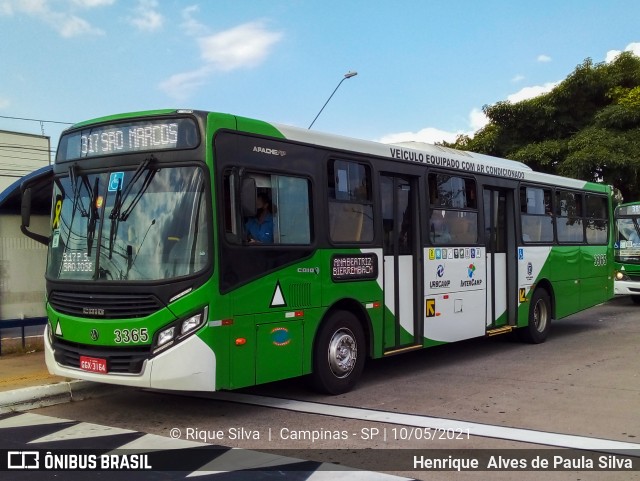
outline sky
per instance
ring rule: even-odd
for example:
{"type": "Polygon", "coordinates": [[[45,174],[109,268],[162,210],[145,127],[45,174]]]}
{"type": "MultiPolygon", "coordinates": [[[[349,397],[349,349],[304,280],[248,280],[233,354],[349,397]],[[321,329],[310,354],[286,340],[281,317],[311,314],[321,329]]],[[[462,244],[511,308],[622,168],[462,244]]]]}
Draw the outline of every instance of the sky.
{"type": "Polygon", "coordinates": [[[217,111],[307,128],[337,87],[336,92],[313,125],[313,130],[383,142],[454,140],[458,134],[471,134],[487,123],[481,107],[505,100],[514,102],[547,92],[589,57],[596,63],[611,61],[621,51],[630,50],[640,55],[640,3],[636,0],[442,0],[0,0],[0,130],[50,135],[53,148],[66,124],[117,113],[162,108],[186,108],[217,111]],[[345,80],[346,72],[358,74],[345,80]]]}

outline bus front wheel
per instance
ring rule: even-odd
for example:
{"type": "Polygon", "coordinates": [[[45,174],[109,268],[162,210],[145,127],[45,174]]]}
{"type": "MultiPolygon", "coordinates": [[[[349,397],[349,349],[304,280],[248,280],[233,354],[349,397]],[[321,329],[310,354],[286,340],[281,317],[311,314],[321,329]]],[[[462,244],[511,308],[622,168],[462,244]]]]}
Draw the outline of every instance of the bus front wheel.
{"type": "Polygon", "coordinates": [[[355,385],[363,371],[366,354],[365,339],[362,327],[356,316],[347,311],[334,311],[321,326],[315,342],[312,379],[315,388],[319,391],[335,395],[350,391],[355,385]]]}
{"type": "Polygon", "coordinates": [[[536,289],[531,299],[529,313],[528,325],[517,330],[520,337],[523,341],[534,344],[543,343],[547,338],[550,330],[551,320],[551,304],[549,295],[545,289],[536,289]]]}

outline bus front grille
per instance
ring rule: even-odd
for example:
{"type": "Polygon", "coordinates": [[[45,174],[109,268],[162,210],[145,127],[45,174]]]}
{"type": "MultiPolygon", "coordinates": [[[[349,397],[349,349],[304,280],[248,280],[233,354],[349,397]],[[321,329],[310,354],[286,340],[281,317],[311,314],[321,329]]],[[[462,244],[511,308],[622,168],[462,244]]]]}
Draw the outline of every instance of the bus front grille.
{"type": "Polygon", "coordinates": [[[146,317],[162,308],[162,303],[154,295],[133,293],[105,294],[78,292],[53,291],[49,296],[48,302],[55,310],[61,313],[80,317],[98,319],[117,319],[146,317]]]}
{"type": "Polygon", "coordinates": [[[108,373],[127,374],[139,374],[142,370],[144,361],[150,357],[150,347],[130,348],[114,348],[94,347],[55,339],[53,344],[55,359],[58,363],[64,366],[73,368],[80,369],[80,357],[85,356],[95,358],[106,359],[107,365],[108,373]]]}

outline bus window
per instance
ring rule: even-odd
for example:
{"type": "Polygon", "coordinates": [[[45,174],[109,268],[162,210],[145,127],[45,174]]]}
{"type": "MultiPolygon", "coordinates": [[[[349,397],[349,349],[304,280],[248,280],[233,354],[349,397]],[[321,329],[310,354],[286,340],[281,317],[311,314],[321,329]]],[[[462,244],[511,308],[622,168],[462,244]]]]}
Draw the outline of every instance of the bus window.
{"type": "Polygon", "coordinates": [[[229,172],[224,173],[223,188],[223,194],[224,216],[225,236],[228,242],[237,243],[239,235],[237,217],[236,196],[234,193],[236,190],[237,180],[237,176],[229,172]]]}
{"type": "Polygon", "coordinates": [[[575,243],[584,243],[584,233],[582,217],[582,195],[577,193],[559,190],[556,190],[556,219],[558,242],[575,243]]]}
{"type": "Polygon", "coordinates": [[[311,240],[310,215],[309,188],[309,181],[302,178],[283,176],[272,176],[274,188],[273,193],[274,211],[274,242],[278,244],[310,244],[311,240]]]}
{"type": "Polygon", "coordinates": [[[474,180],[465,178],[440,174],[429,174],[428,178],[430,202],[432,208],[429,220],[429,234],[432,244],[457,244],[461,245],[476,244],[478,239],[477,232],[477,216],[476,185],[474,180]]]}
{"type": "Polygon", "coordinates": [[[328,172],[329,206],[329,231],[331,240],[335,242],[371,242],[373,238],[373,212],[370,168],[366,165],[348,161],[337,160],[329,162],[328,172]]]}
{"type": "Polygon", "coordinates": [[[522,232],[522,238],[524,242],[553,242],[553,221],[551,203],[551,190],[531,187],[521,187],[520,192],[521,226],[522,232]]]}
{"type": "Polygon", "coordinates": [[[239,183],[235,174],[226,174],[224,178],[223,194],[224,198],[224,214],[225,230],[228,242],[237,243],[236,239],[241,239],[242,243],[254,246],[259,245],[308,245],[311,241],[311,233],[310,192],[308,179],[273,174],[251,173],[244,174],[256,181],[256,203],[257,211],[255,216],[244,216],[240,214],[235,192],[239,183]]]}
{"type": "Polygon", "coordinates": [[[600,196],[586,195],[586,236],[588,244],[606,244],[608,240],[608,217],[607,198],[600,196]]]}
{"type": "Polygon", "coordinates": [[[445,217],[446,211],[439,209],[437,210],[432,210],[429,222],[430,237],[432,244],[451,244],[451,235],[449,227],[445,217]]]}

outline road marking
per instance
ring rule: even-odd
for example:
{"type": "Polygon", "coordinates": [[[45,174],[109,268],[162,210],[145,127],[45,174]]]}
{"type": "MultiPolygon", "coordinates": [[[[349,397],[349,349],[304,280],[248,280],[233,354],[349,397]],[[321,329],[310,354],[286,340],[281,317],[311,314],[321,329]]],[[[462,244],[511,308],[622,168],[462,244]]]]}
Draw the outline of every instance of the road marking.
{"type": "Polygon", "coordinates": [[[558,447],[596,451],[605,451],[613,453],[628,454],[628,450],[640,450],[640,444],[607,439],[541,431],[522,428],[517,428],[470,422],[465,421],[412,414],[405,414],[361,408],[318,403],[230,392],[217,392],[202,396],[210,399],[247,404],[293,411],[359,420],[425,428],[448,430],[467,430],[471,435],[558,447]]]}
{"type": "Polygon", "coordinates": [[[63,441],[84,439],[96,437],[112,436],[122,434],[130,434],[136,432],[131,430],[83,422],[77,424],[29,442],[28,444],[53,442],[56,441],[63,441]]]}
{"type": "Polygon", "coordinates": [[[9,428],[35,426],[40,426],[50,424],[69,423],[73,422],[72,420],[47,416],[31,413],[26,413],[15,416],[8,417],[4,419],[0,419],[0,429],[9,428]]]}
{"type": "MultiPolygon", "coordinates": [[[[411,480],[388,474],[353,468],[335,464],[290,457],[274,453],[257,451],[161,436],[120,428],[29,413],[0,415],[0,444],[11,442],[14,449],[22,451],[26,448],[43,452],[54,447],[48,443],[83,440],[72,448],[67,444],[65,449],[75,449],[88,443],[87,448],[103,451],[107,454],[122,454],[124,449],[139,453],[160,451],[161,455],[172,458],[185,476],[169,471],[157,471],[166,474],[162,479],[195,479],[212,474],[223,474],[222,478],[232,480],[254,479],[262,474],[258,472],[263,469],[273,477],[286,480],[329,481],[408,481],[411,480]],[[43,425],[60,425],[58,430],[47,428],[42,429],[43,425]],[[187,466],[181,465],[182,457],[187,460],[187,466]],[[99,439],[99,445],[87,438],[99,439]],[[34,441],[33,437],[40,436],[46,432],[50,432],[34,441]],[[176,449],[185,449],[184,453],[176,453],[176,449]],[[16,433],[16,428],[24,428],[16,433]],[[47,443],[43,446],[37,446],[42,443],[47,443]]],[[[123,474],[118,479],[130,479],[123,474]]]]}

